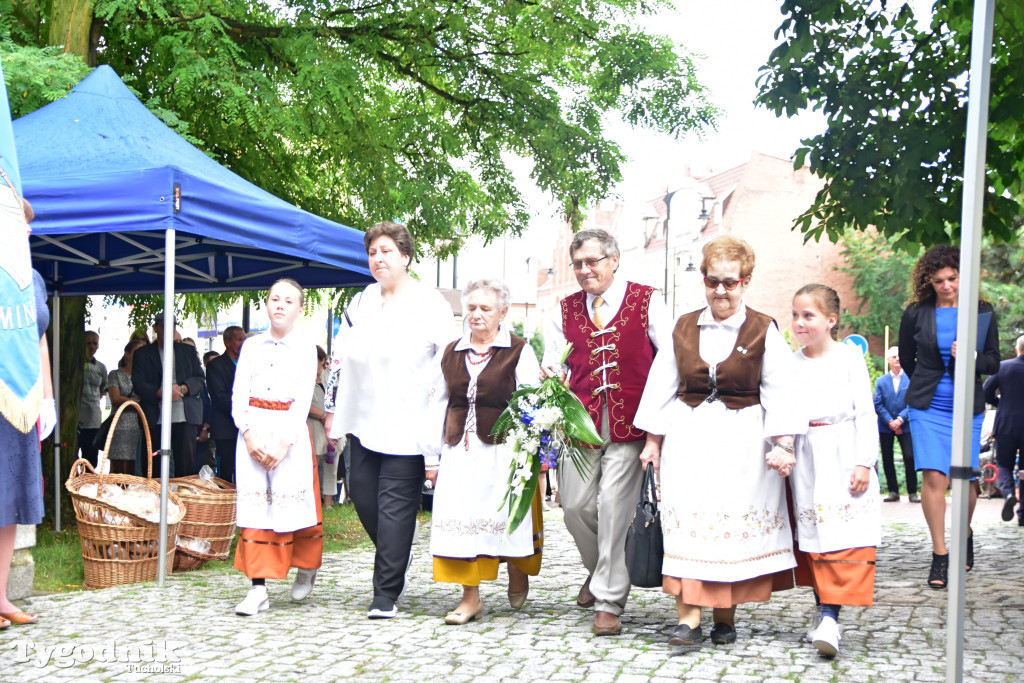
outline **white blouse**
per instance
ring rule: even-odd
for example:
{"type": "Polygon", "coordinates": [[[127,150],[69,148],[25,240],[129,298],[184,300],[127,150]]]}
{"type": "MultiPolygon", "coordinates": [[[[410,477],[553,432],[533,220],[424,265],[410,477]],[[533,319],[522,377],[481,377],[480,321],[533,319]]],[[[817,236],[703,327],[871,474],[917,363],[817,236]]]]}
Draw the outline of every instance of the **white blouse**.
{"type": "Polygon", "coordinates": [[[336,439],[347,434],[357,437],[366,449],[389,455],[421,455],[420,444],[424,421],[429,419],[431,406],[439,402],[438,381],[441,376],[441,358],[446,345],[458,336],[451,307],[438,291],[414,280],[399,299],[390,301],[384,306],[381,284],[371,284],[355,298],[348,311],[352,326],[343,321],[335,345],[336,349],[331,371],[335,376],[329,384],[337,388],[332,405],[325,400],[326,411],[335,413],[330,437],[336,439]]]}
{"type": "Polygon", "coordinates": [[[317,374],[317,358],[315,345],[301,333],[294,330],[281,339],[276,341],[269,332],[247,339],[243,345],[237,364],[232,392],[232,416],[240,435],[260,425],[254,423],[253,411],[249,405],[250,397],[278,401],[293,401],[288,409],[287,427],[282,433],[282,439],[293,445],[298,438],[309,438],[306,422],[312,399],[311,386],[317,374]]]}
{"type": "MultiPolygon", "coordinates": [[[[765,411],[763,433],[764,438],[805,433],[808,420],[799,403],[793,376],[795,368],[792,351],[775,325],[769,325],[765,341],[765,351],[761,365],[760,403],[765,411]]],[[[642,396],[635,423],[640,428],[657,435],[665,435],[671,428],[672,407],[678,399],[677,394],[680,383],[678,368],[673,346],[669,345],[665,351],[656,355],[642,396]]],[[[742,303],[737,313],[720,322],[715,320],[708,307],[698,317],[700,357],[710,365],[715,365],[725,360],[734,350],[740,328],[746,319],[746,306],[742,303]]]]}

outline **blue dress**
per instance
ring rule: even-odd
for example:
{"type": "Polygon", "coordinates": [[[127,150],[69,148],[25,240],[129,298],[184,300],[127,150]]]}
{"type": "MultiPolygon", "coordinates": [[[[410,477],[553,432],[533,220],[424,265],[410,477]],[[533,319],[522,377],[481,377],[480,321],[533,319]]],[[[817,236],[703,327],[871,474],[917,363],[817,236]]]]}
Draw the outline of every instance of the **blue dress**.
{"type": "MultiPolygon", "coordinates": [[[[4,418],[0,416],[0,527],[16,524],[35,525],[41,523],[44,513],[40,447],[38,427],[32,429],[26,434],[21,433],[4,418]]],[[[44,281],[38,272],[32,271],[36,306],[38,332],[41,338],[49,324],[49,312],[46,305],[46,290],[44,281]]]]}
{"type": "MultiPolygon", "coordinates": [[[[952,441],[953,421],[954,386],[952,378],[948,372],[943,375],[936,388],[928,409],[920,410],[910,407],[909,416],[913,431],[915,465],[918,471],[927,469],[940,471],[948,475],[952,459],[953,447],[952,441]]],[[[943,363],[948,366],[951,356],[951,348],[957,332],[957,307],[935,308],[936,322],[936,337],[943,363]]],[[[973,469],[979,468],[981,432],[984,413],[973,415],[971,460],[973,469]]]]}

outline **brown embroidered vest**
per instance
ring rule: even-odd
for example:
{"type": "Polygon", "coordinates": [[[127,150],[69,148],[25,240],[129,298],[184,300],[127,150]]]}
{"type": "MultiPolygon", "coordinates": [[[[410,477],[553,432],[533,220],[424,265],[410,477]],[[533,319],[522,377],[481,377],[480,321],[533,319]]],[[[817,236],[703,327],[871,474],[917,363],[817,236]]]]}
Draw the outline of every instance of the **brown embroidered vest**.
{"type": "Polygon", "coordinates": [[[765,340],[768,328],[776,322],[772,318],[747,307],[745,320],[739,330],[735,347],[728,357],[717,365],[713,377],[710,366],[701,358],[699,351],[700,328],[697,323],[703,309],[686,314],[679,318],[673,332],[674,349],[680,380],[677,397],[691,407],[695,407],[703,401],[721,400],[730,409],[736,410],[760,404],[759,392],[762,360],[765,350],[765,340]]]}
{"type": "MultiPolygon", "coordinates": [[[[499,443],[490,433],[497,419],[507,406],[512,394],[516,389],[516,369],[526,341],[515,335],[511,335],[511,347],[495,347],[494,353],[478,377],[475,405],[477,434],[482,442],[492,445],[499,443]]],[[[471,378],[465,361],[469,350],[455,351],[456,341],[449,344],[444,353],[441,365],[449,396],[444,429],[444,442],[452,447],[463,439],[469,407],[467,394],[471,378]]]]}

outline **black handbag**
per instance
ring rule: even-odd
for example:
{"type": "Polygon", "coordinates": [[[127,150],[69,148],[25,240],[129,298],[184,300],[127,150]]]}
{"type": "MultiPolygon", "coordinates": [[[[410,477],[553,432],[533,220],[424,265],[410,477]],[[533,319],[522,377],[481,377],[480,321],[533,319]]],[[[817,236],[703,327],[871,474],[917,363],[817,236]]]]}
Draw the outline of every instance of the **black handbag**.
{"type": "Polygon", "coordinates": [[[116,409],[111,411],[110,415],[102,422],[95,435],[92,446],[98,450],[104,450],[106,446],[106,442],[116,409]]]}
{"type": "Polygon", "coordinates": [[[653,464],[648,464],[643,477],[641,500],[637,505],[633,520],[625,541],[626,562],[631,584],[638,587],[652,588],[662,586],[663,536],[655,486],[653,464]]]}

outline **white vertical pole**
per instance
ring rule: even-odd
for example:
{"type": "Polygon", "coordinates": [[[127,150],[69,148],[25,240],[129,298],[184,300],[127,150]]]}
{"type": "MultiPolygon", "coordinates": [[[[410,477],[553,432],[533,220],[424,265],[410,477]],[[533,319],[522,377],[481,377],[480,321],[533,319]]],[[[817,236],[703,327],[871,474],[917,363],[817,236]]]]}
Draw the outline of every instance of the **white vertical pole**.
{"type": "Polygon", "coordinates": [[[51,369],[53,392],[56,410],[56,415],[54,431],[53,457],[54,503],[54,528],[56,532],[61,532],[61,499],[62,473],[61,469],[60,392],[60,298],[55,289],[53,299],[53,320],[51,321],[53,344],[51,369]]]}
{"type": "Polygon", "coordinates": [[[162,587],[166,578],[167,536],[167,521],[170,456],[171,423],[171,389],[173,369],[174,304],[175,242],[175,229],[168,229],[165,234],[165,252],[163,342],[163,361],[161,411],[160,447],[161,481],[158,567],[157,584],[162,587]]]}
{"type": "MultiPolygon", "coordinates": [[[[970,469],[973,436],[972,423],[979,282],[982,209],[986,183],[985,166],[989,104],[994,0],[975,0],[973,19],[961,228],[960,285],[958,298],[957,349],[954,379],[953,447],[952,474],[958,467],[961,474],[970,469]]],[[[970,481],[962,474],[952,478],[953,506],[952,515],[947,618],[946,679],[949,683],[959,683],[963,678],[963,652],[965,593],[965,569],[970,481]]]]}

